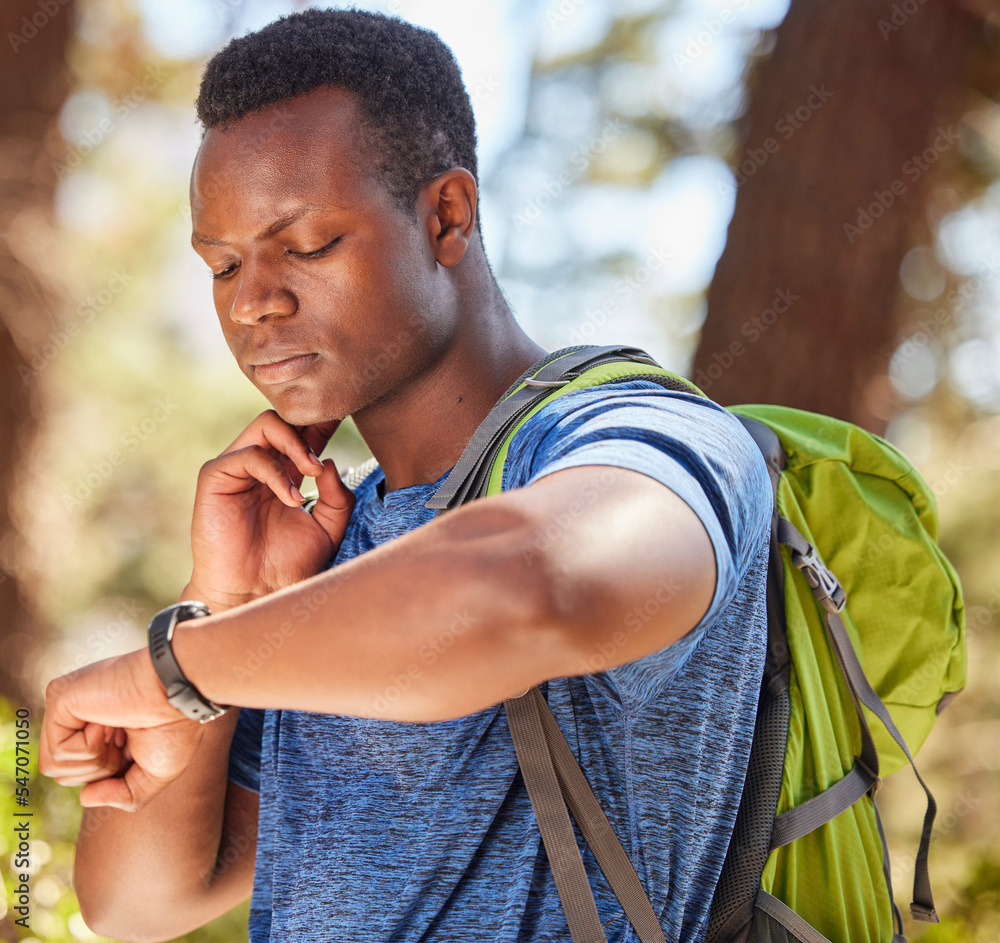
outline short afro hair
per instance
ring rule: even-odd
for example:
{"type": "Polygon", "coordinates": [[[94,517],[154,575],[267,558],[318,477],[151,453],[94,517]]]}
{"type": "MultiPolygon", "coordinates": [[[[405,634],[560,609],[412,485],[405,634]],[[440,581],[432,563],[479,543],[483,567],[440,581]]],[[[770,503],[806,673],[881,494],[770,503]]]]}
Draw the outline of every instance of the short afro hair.
{"type": "Polygon", "coordinates": [[[234,39],[207,63],[196,104],[197,114],[206,130],[217,127],[224,130],[249,113],[325,86],[341,88],[355,94],[365,125],[358,139],[397,205],[412,215],[421,187],[453,166],[466,168],[478,182],[475,121],[470,100],[453,54],[435,33],[390,16],[350,9],[313,9],[280,18],[256,32],[234,39]]]}

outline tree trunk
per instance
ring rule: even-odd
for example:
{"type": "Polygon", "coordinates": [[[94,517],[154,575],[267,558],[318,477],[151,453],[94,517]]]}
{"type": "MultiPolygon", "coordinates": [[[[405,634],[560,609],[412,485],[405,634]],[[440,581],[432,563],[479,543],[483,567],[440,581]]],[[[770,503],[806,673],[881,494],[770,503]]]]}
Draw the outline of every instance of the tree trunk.
{"type": "Polygon", "coordinates": [[[50,237],[55,174],[52,167],[53,149],[57,147],[55,121],[66,93],[65,52],[71,30],[72,4],[53,3],[51,13],[35,0],[5,0],[0,6],[0,693],[24,704],[34,696],[30,684],[35,653],[43,640],[44,629],[30,602],[30,588],[21,574],[22,542],[13,512],[20,463],[32,445],[41,403],[37,380],[31,376],[30,355],[55,330],[58,300],[46,277],[32,262],[40,255],[39,245],[50,237]]]}
{"type": "Polygon", "coordinates": [[[956,133],[963,102],[962,70],[978,26],[975,16],[944,0],[911,0],[895,3],[855,0],[833,3],[795,0],[777,32],[775,49],[751,79],[749,130],[738,160],[736,205],[727,243],[708,294],[708,313],[691,374],[708,395],[722,403],[774,403],[830,414],[881,433],[893,409],[887,383],[887,361],[898,338],[898,271],[903,256],[915,243],[929,239],[923,213],[929,184],[941,164],[957,158],[956,133]]]}

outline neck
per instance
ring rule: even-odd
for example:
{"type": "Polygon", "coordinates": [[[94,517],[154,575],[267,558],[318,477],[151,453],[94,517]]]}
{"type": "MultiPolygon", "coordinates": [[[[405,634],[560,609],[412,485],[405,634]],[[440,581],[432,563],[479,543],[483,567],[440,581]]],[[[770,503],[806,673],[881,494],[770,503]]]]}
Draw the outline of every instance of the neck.
{"type": "Polygon", "coordinates": [[[507,388],[534,363],[547,354],[522,331],[491,277],[478,295],[482,302],[470,305],[459,320],[461,328],[443,355],[420,374],[384,398],[353,414],[355,424],[384,472],[386,491],[435,481],[456,463],[474,432],[507,388]]]}

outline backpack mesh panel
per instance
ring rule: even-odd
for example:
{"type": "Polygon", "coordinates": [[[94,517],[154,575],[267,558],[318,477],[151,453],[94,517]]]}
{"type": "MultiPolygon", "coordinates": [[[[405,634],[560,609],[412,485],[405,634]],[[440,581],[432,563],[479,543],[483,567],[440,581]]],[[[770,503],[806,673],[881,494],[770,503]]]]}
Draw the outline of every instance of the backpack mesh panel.
{"type": "Polygon", "coordinates": [[[759,910],[754,913],[753,923],[746,938],[746,943],[799,943],[799,938],[795,936],[777,920],[764,912],[759,910]]]}
{"type": "Polygon", "coordinates": [[[745,785],[727,855],[713,899],[706,941],[710,943],[727,943],[749,924],[754,914],[753,906],[770,850],[770,841],[783,773],[790,709],[788,692],[785,688],[761,705],[758,713],[745,785]]]}

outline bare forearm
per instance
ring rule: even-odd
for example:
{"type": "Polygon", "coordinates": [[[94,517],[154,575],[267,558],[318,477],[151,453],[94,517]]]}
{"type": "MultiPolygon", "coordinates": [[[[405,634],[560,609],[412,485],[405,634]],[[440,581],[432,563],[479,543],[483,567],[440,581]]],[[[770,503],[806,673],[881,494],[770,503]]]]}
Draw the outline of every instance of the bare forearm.
{"type": "Polygon", "coordinates": [[[445,720],[481,710],[545,680],[592,671],[596,653],[602,669],[622,664],[670,645],[697,624],[708,608],[715,589],[715,559],[708,533],[693,510],[677,495],[641,473],[616,468],[613,487],[594,488],[595,467],[582,466],[553,473],[532,486],[466,505],[334,569],[217,616],[180,623],[174,638],[178,663],[205,695],[217,702],[411,721],[445,720]],[[547,536],[557,523],[556,538],[547,536]]]}
{"type": "MultiPolygon", "coordinates": [[[[85,809],[77,844],[74,882],[87,925],[114,937],[172,938],[207,921],[245,897],[249,891],[242,867],[218,867],[227,784],[228,750],[238,714],[235,710],[206,728],[195,763],[138,812],[127,812],[107,807],[85,809]]],[[[255,818],[252,831],[239,845],[252,851],[255,841],[255,818]]]]}
{"type": "Polygon", "coordinates": [[[566,635],[549,616],[548,583],[537,562],[523,552],[531,543],[531,523],[501,501],[472,513],[455,512],[332,570],[216,617],[180,623],[173,644],[179,663],[195,684],[212,700],[252,707],[295,709],[415,721],[439,720],[475,712],[566,670],[566,635]]]}

